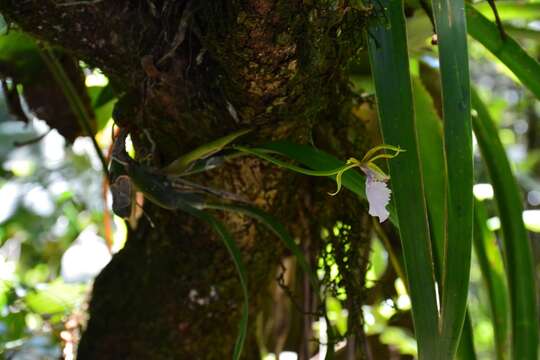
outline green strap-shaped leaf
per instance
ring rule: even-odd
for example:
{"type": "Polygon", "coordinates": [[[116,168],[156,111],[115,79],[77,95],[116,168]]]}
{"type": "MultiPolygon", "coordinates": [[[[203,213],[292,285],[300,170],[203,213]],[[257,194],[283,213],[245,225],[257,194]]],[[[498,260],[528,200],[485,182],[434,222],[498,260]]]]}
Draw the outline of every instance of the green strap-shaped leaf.
{"type": "Polygon", "coordinates": [[[510,34],[514,38],[520,40],[531,40],[536,42],[540,42],[540,31],[536,30],[526,27],[522,27],[510,25],[505,25],[504,28],[507,34],[510,34]]]}
{"type": "Polygon", "coordinates": [[[456,358],[460,360],[476,360],[476,355],[474,347],[473,336],[473,330],[469,314],[467,311],[463,327],[460,344],[459,345],[456,358]]]}
{"type": "MultiPolygon", "coordinates": [[[[426,193],[432,239],[433,242],[439,280],[441,278],[444,242],[445,192],[446,169],[443,145],[442,122],[436,111],[431,97],[418,78],[413,78],[413,91],[418,138],[425,189],[429,189],[426,193]]],[[[458,351],[458,358],[462,360],[476,358],[473,342],[473,332],[470,326],[470,319],[467,313],[458,351]]]]}
{"type": "Polygon", "coordinates": [[[413,90],[417,131],[419,148],[419,153],[421,160],[424,184],[424,188],[430,190],[425,192],[428,209],[431,234],[438,265],[439,275],[442,270],[442,259],[444,250],[445,224],[444,220],[445,216],[445,187],[446,171],[443,144],[442,122],[435,110],[432,98],[418,78],[413,78],[413,90]]]}
{"type": "Polygon", "coordinates": [[[473,196],[472,192],[473,180],[472,130],[470,114],[470,89],[468,59],[466,18],[464,9],[465,5],[463,0],[432,0],[434,18],[438,41],[443,106],[444,139],[447,173],[447,201],[446,234],[443,261],[443,278],[441,302],[441,324],[442,328],[439,359],[452,359],[455,355],[465,317],[469,278],[469,272],[472,243],[473,213],[473,196]]]}
{"type": "Polygon", "coordinates": [[[273,216],[257,208],[248,205],[226,204],[207,204],[205,207],[209,209],[213,209],[229,211],[245,214],[259,221],[281,239],[285,245],[292,253],[296,258],[304,273],[308,275],[314,291],[318,291],[319,286],[316,272],[310,267],[302,251],[298,245],[290,235],[283,224],[273,216]]]}
{"type": "Polygon", "coordinates": [[[102,170],[107,178],[111,180],[108,172],[107,162],[94,136],[90,125],[92,120],[88,112],[76,90],[74,85],[65,72],[62,65],[56,57],[52,49],[48,48],[40,51],[40,54],[43,60],[67,99],[69,105],[84,132],[86,136],[89,136],[102,166],[102,170]]]}
{"type": "MultiPolygon", "coordinates": [[[[479,42],[504,63],[516,76],[536,97],[540,99],[540,64],[525,52],[521,46],[513,39],[507,35],[503,40],[497,27],[494,23],[490,21],[471,5],[466,5],[468,29],[470,35],[479,42]]],[[[500,9],[500,3],[496,2],[499,9],[500,9]]]]}
{"type": "MultiPolygon", "coordinates": [[[[208,204],[205,208],[237,212],[245,214],[255,219],[260,222],[280,238],[296,258],[301,268],[308,276],[314,291],[319,295],[319,300],[323,305],[324,299],[320,292],[320,288],[318,278],[315,270],[310,267],[302,251],[288,232],[281,222],[269,214],[255,207],[245,205],[229,204],[208,204]]],[[[334,332],[325,312],[325,317],[327,325],[328,351],[325,359],[333,359],[334,353],[334,332]]]]}
{"type": "Polygon", "coordinates": [[[492,320],[495,337],[495,352],[498,360],[502,360],[509,359],[510,352],[509,311],[509,303],[507,285],[505,279],[503,259],[502,258],[497,245],[497,240],[494,235],[487,227],[487,216],[484,204],[476,199],[475,204],[474,229],[474,247],[480,268],[487,290],[490,304],[492,320]]]}
{"type": "Polygon", "coordinates": [[[235,344],[233,356],[233,360],[240,360],[247,333],[249,309],[248,305],[249,301],[246,270],[241,258],[241,253],[235,241],[224,225],[212,215],[206,212],[190,207],[184,209],[194,216],[208,223],[216,232],[222,240],[231,256],[239,276],[241,286],[244,299],[241,318],[239,325],[239,333],[235,344]]]}
{"type": "Polygon", "coordinates": [[[206,158],[222,150],[226,146],[240,137],[250,132],[252,129],[244,129],[232,133],[200,146],[170,163],[169,165],[162,169],[163,173],[171,175],[181,175],[197,160],[206,158]]]}
{"type": "Polygon", "coordinates": [[[384,142],[405,149],[404,153],[389,162],[393,200],[396,209],[403,249],[404,262],[408,279],[412,306],[412,311],[420,359],[436,359],[438,352],[438,312],[435,291],[434,263],[432,258],[431,243],[418,147],[409,69],[405,23],[402,0],[382,0],[373,3],[378,10],[384,11],[390,24],[379,23],[370,26],[369,51],[384,142]]]}
{"type": "Polygon", "coordinates": [[[522,217],[523,207],[519,190],[503,146],[499,139],[497,130],[487,109],[477,93],[472,91],[472,103],[477,115],[473,117],[474,131],[485,163],[488,169],[493,186],[500,216],[504,239],[504,250],[506,265],[507,277],[510,293],[512,324],[512,351],[514,359],[538,359],[538,316],[536,306],[536,290],[532,255],[528,235],[522,217]]]}

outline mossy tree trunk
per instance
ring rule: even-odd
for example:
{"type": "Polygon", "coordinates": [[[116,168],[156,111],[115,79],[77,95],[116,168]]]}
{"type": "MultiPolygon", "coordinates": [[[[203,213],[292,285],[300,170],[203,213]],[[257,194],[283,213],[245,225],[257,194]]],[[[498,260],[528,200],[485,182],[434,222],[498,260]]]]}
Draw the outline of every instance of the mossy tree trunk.
{"type": "MultiPolygon", "coordinates": [[[[296,142],[313,143],[341,157],[358,156],[375,141],[373,125],[353,115],[352,107],[360,101],[350,89],[347,70],[349,62],[361,51],[369,10],[356,8],[345,1],[310,0],[232,0],[228,1],[136,0],[74,1],[70,0],[0,0],[0,12],[23,29],[40,39],[62,47],[75,57],[103,70],[122,96],[115,110],[115,123],[129,129],[138,157],[157,167],[163,166],[190,149],[238,129],[251,127],[257,130],[243,140],[253,145],[273,139],[288,138],[296,142]],[[158,148],[151,154],[151,139],[158,148]]],[[[242,298],[234,267],[225,248],[205,225],[180,212],[165,211],[146,203],[144,208],[156,225],[153,229],[143,217],[135,229],[130,230],[127,244],[96,279],[90,306],[90,319],[79,348],[79,359],[224,359],[230,357],[236,334],[242,298]]],[[[314,255],[319,252],[321,226],[331,228],[337,220],[347,221],[352,227],[350,241],[358,255],[350,266],[357,281],[347,285],[359,288],[356,306],[360,300],[370,226],[363,204],[344,193],[330,201],[326,193],[334,187],[329,181],[308,179],[284,172],[252,158],[242,158],[197,178],[199,182],[242,195],[254,204],[280,218],[314,255]]],[[[251,329],[245,358],[258,358],[255,342],[255,316],[263,306],[281,260],[286,254],[279,240],[242,215],[220,215],[239,242],[249,275],[251,329]]],[[[299,350],[304,358],[308,350],[299,350]]]]}

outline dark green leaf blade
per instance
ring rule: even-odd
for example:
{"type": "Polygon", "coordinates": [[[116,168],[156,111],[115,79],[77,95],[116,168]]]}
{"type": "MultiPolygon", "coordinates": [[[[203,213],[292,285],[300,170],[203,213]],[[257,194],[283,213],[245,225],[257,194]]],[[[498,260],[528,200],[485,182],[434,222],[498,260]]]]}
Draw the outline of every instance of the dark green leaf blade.
{"type": "Polygon", "coordinates": [[[536,306],[536,290],[532,255],[527,232],[522,217],[523,208],[519,190],[503,146],[500,140],[495,126],[487,109],[477,93],[472,91],[472,104],[477,113],[473,118],[474,131],[484,160],[488,169],[492,182],[499,211],[504,238],[504,248],[508,285],[509,283],[512,320],[512,350],[514,359],[537,359],[538,335],[538,318],[536,306]]]}
{"type": "Polygon", "coordinates": [[[508,36],[503,40],[496,25],[490,21],[479,12],[472,6],[468,4],[466,6],[468,29],[470,35],[479,42],[504,63],[516,76],[536,97],[540,99],[540,64],[534,59],[526,53],[523,49],[515,40],[508,36]]]}
{"type": "Polygon", "coordinates": [[[460,360],[475,360],[477,359],[473,341],[474,337],[473,334],[474,334],[469,313],[467,311],[466,315],[465,320],[463,327],[461,338],[457,353],[456,358],[460,360]]]}
{"type": "MultiPolygon", "coordinates": [[[[259,209],[252,206],[235,204],[207,204],[205,208],[229,211],[245,214],[255,219],[260,222],[280,238],[296,258],[302,269],[308,276],[314,291],[319,295],[319,300],[321,304],[325,301],[321,293],[316,271],[312,269],[300,248],[289,234],[284,225],[271,215],[259,209]]],[[[325,313],[327,325],[328,351],[325,359],[334,359],[334,331],[325,313]]]]}
{"type": "Polygon", "coordinates": [[[446,235],[443,260],[443,278],[441,302],[441,316],[442,326],[440,358],[451,359],[455,356],[466,312],[472,239],[473,217],[473,196],[472,192],[473,178],[472,129],[470,115],[470,92],[466,20],[463,0],[432,0],[435,25],[438,37],[439,56],[443,105],[444,135],[447,175],[447,204],[446,235]]]}
{"type": "MultiPolygon", "coordinates": [[[[421,82],[419,78],[413,78],[413,90],[417,131],[418,135],[419,153],[421,160],[424,184],[424,189],[429,189],[426,193],[426,200],[428,209],[430,224],[430,228],[436,256],[437,259],[442,260],[444,244],[445,224],[444,220],[445,214],[445,190],[446,168],[444,162],[443,137],[442,122],[436,111],[431,97],[421,82]]],[[[439,271],[441,271],[442,266],[442,261],[438,261],[439,271]]]]}
{"type": "Polygon", "coordinates": [[[198,218],[208,223],[216,232],[222,240],[228,251],[233,261],[239,276],[241,286],[244,299],[241,318],[239,325],[239,333],[235,344],[233,356],[233,360],[240,360],[247,333],[249,310],[249,300],[247,276],[247,272],[241,258],[241,253],[233,237],[222,223],[209,213],[208,213],[189,206],[183,209],[198,218]]]}
{"type": "Polygon", "coordinates": [[[508,289],[505,279],[503,260],[499,252],[497,245],[497,241],[494,235],[487,227],[487,216],[484,204],[481,201],[475,200],[474,233],[474,247],[482,275],[487,289],[490,305],[495,338],[495,342],[497,359],[508,359],[510,354],[509,309],[508,289]]]}
{"type": "Polygon", "coordinates": [[[434,266],[431,249],[431,243],[418,149],[409,69],[405,23],[402,1],[396,0],[382,0],[373,4],[378,7],[378,3],[384,8],[389,24],[376,24],[370,27],[369,50],[378,103],[381,126],[385,143],[401,147],[405,152],[389,162],[394,204],[396,208],[412,304],[412,310],[416,336],[418,343],[419,359],[435,359],[439,351],[437,347],[438,339],[438,313],[435,289],[434,266]]]}
{"type": "Polygon", "coordinates": [[[302,251],[288,232],[283,224],[271,215],[259,209],[252,206],[235,204],[207,204],[205,207],[209,209],[215,209],[236,212],[245,214],[259,221],[281,239],[285,245],[297,259],[302,269],[309,277],[314,290],[317,291],[319,286],[316,272],[310,267],[302,251]]]}
{"type": "MultiPolygon", "coordinates": [[[[445,189],[446,169],[444,161],[442,122],[436,111],[431,97],[418,78],[413,78],[413,91],[415,107],[415,112],[419,145],[425,189],[429,189],[426,193],[426,199],[428,208],[432,239],[434,246],[438,275],[442,273],[442,257],[444,245],[444,237],[445,231],[444,227],[445,205],[445,189]]],[[[470,319],[467,313],[457,355],[458,359],[476,359],[473,341],[473,332],[470,326],[470,319]]]]}

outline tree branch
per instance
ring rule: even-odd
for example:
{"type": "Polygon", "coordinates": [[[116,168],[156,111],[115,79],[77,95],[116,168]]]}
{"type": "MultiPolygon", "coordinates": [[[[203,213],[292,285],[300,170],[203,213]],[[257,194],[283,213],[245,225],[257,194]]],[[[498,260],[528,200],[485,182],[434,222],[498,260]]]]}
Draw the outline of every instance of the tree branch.
{"type": "Polygon", "coordinates": [[[59,3],[52,0],[0,0],[0,11],[8,21],[14,22],[25,31],[44,41],[49,42],[54,45],[60,45],[80,59],[87,61],[90,65],[98,67],[111,76],[132,82],[141,79],[143,74],[138,56],[144,37],[150,37],[157,27],[141,9],[133,6],[131,1],[116,0],[84,3],[75,2],[59,3]]]}

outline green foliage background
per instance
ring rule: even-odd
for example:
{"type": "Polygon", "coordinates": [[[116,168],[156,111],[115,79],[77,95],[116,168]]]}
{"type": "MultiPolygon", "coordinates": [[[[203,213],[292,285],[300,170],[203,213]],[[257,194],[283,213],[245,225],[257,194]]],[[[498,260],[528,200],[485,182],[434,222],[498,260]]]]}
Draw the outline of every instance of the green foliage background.
{"type": "MultiPolygon", "coordinates": [[[[401,230],[404,253],[395,253],[388,241],[389,226],[374,226],[369,270],[366,276],[368,297],[362,308],[364,332],[400,355],[429,357],[438,352],[441,359],[454,357],[486,359],[530,358],[538,350],[535,294],[538,281],[540,214],[540,102],[540,67],[537,61],[540,54],[540,2],[497,1],[506,32],[516,40],[501,38],[487,3],[467,4],[468,53],[451,42],[444,57],[454,51],[460,52],[453,69],[444,70],[445,64],[438,61],[445,42],[457,34],[437,23],[439,47],[431,44],[432,27],[428,15],[412,0],[409,5],[418,9],[405,19],[400,1],[378,1],[388,10],[384,22],[373,25],[370,32],[373,76],[351,74],[351,84],[360,96],[373,97],[376,88],[385,142],[404,147],[408,152],[389,163],[395,202],[391,207],[391,222],[401,230]],[[467,180],[468,174],[456,176],[467,157],[467,142],[471,132],[468,106],[455,114],[450,94],[467,82],[466,59],[470,68],[474,128],[478,139],[472,143],[474,174],[467,180]],[[442,189],[450,183],[464,193],[453,196],[455,208],[466,205],[470,222],[474,219],[474,238],[453,232],[464,221],[442,220],[448,211],[442,189]],[[435,288],[439,294],[456,293],[456,299],[443,300],[454,312],[442,319],[438,319],[435,288]],[[395,61],[392,75],[383,61],[372,54],[385,50],[395,61]],[[465,121],[459,129],[448,129],[448,118],[441,122],[443,114],[465,121]],[[467,205],[468,180],[474,181],[475,207],[467,205]],[[403,126],[393,129],[389,120],[409,118],[407,134],[403,126]],[[467,289],[468,265],[459,263],[470,254],[471,240],[474,246],[467,289]],[[425,251],[425,263],[408,260],[415,251],[425,251]],[[425,243],[410,247],[423,227],[425,243]],[[412,194],[410,178],[418,180],[416,198],[407,197],[412,194]],[[439,334],[435,331],[439,321],[450,329],[439,334]],[[529,319],[525,329],[516,323],[515,319],[529,319]],[[526,274],[529,255],[535,272],[526,274]],[[411,325],[411,293],[416,336],[411,325]],[[450,70],[450,78],[464,77],[453,83],[443,73],[450,70]],[[407,26],[407,34],[395,24],[407,26]],[[465,153],[454,157],[456,149],[465,153]],[[527,232],[521,231],[522,218],[527,232]],[[511,190],[517,184],[520,193],[511,190]],[[439,72],[443,72],[442,86],[439,72]]],[[[104,220],[111,207],[102,196],[103,176],[100,162],[88,138],[80,138],[70,145],[54,129],[36,144],[14,146],[49,131],[48,125],[31,115],[30,124],[23,124],[8,113],[5,98],[0,97],[0,353],[6,358],[58,358],[81,333],[92,278],[101,269],[98,263],[77,281],[68,282],[62,274],[62,256],[81,243],[81,233],[91,237],[100,261],[107,262],[104,220]]],[[[321,279],[339,285],[341,275],[330,240],[315,269],[309,270],[296,245],[277,220],[250,208],[212,208],[245,212],[269,226],[299,260],[303,269],[311,272],[314,285],[321,279]]],[[[107,81],[98,71],[81,64],[86,76],[87,91],[97,120],[97,141],[104,152],[111,143],[111,116],[115,98],[107,81]]],[[[312,324],[322,343],[325,336],[346,334],[350,323],[344,305],[350,295],[338,285],[335,289],[320,287],[326,313],[312,324]],[[329,321],[331,331],[323,331],[329,321]]],[[[293,161],[308,174],[322,176],[345,163],[328,154],[286,143],[274,143],[260,149],[293,161]]],[[[7,32],[7,24],[0,19],[0,61],[14,61],[29,81],[37,58],[35,44],[15,29],[7,32]]],[[[350,171],[343,176],[343,186],[365,199],[362,175],[350,171]]],[[[121,249],[127,231],[121,219],[114,218],[112,252],[121,249]]],[[[332,228],[321,228],[321,239],[346,236],[346,224],[339,222],[332,228]]],[[[210,219],[229,247],[235,243],[221,225],[210,219]]],[[[230,249],[241,276],[244,270],[233,245],[230,249]]],[[[246,330],[242,322],[236,354],[240,352],[246,330]]],[[[261,345],[261,358],[270,359],[272,355],[261,345]]],[[[280,165],[295,170],[287,161],[280,165]]]]}

